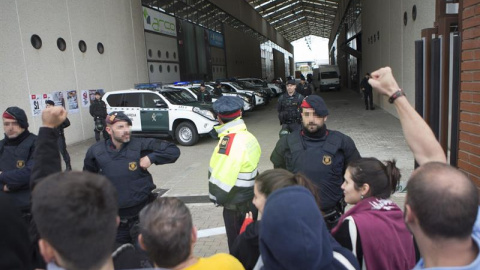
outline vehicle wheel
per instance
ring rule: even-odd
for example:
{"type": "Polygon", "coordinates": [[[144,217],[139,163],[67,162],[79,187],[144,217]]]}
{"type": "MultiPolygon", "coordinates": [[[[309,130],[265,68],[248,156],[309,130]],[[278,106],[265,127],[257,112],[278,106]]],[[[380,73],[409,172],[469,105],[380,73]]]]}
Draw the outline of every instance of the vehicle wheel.
{"type": "Polygon", "coordinates": [[[175,131],[175,137],[178,142],[182,145],[187,146],[191,146],[197,143],[199,136],[195,127],[193,123],[187,122],[181,122],[177,127],[175,131]]]}

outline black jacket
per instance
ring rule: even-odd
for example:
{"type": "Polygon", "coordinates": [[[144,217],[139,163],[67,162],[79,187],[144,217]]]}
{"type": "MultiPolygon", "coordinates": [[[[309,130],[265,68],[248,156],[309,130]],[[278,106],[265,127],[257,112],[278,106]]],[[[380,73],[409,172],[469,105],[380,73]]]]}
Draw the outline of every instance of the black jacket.
{"type": "Polygon", "coordinates": [[[91,102],[90,109],[90,113],[92,117],[96,118],[100,118],[105,119],[107,115],[106,105],[104,101],[102,100],[96,100],[95,98],[95,100],[91,102]]]}

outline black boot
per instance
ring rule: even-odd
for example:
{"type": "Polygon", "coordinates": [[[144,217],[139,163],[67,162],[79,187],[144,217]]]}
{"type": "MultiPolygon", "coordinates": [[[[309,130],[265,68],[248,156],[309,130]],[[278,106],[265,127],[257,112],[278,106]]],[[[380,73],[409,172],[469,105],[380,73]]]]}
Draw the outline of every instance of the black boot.
{"type": "Polygon", "coordinates": [[[70,162],[69,162],[67,163],[66,164],[66,170],[64,171],[71,171],[72,169],[70,162]]]}

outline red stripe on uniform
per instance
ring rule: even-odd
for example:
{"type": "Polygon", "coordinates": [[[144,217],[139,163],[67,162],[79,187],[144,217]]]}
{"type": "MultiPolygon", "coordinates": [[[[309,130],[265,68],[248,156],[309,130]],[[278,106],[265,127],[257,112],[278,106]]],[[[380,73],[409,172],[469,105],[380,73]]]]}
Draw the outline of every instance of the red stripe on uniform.
{"type": "Polygon", "coordinates": [[[228,144],[225,152],[225,155],[229,155],[229,152],[235,136],[236,134],[235,133],[227,135],[229,138],[228,144]]]}

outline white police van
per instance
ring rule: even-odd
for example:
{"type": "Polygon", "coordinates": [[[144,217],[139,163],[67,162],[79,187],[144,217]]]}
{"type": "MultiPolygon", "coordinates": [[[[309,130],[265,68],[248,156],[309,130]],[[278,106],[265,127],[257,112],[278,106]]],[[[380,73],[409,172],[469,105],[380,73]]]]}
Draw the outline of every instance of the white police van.
{"type": "Polygon", "coordinates": [[[153,84],[144,84],[137,87],[146,89],[134,89],[114,91],[107,92],[102,98],[106,103],[108,113],[115,111],[123,111],[132,121],[132,134],[158,137],[169,136],[177,140],[181,145],[190,146],[195,144],[201,135],[207,135],[218,123],[213,112],[211,104],[201,104],[189,93],[184,90],[178,89],[172,89],[150,90],[149,89],[156,89],[160,86],[153,84]]]}

